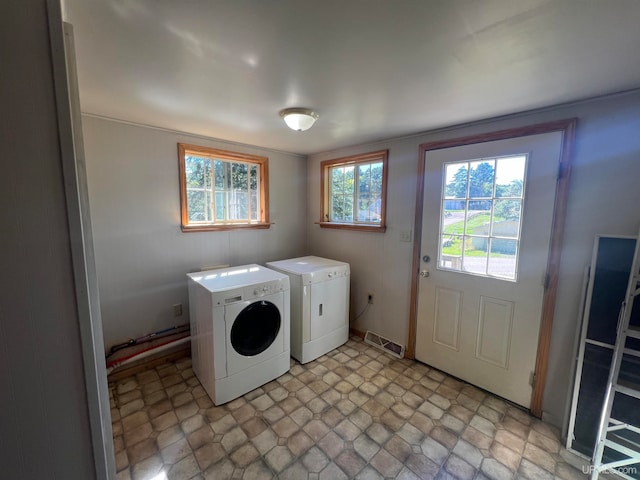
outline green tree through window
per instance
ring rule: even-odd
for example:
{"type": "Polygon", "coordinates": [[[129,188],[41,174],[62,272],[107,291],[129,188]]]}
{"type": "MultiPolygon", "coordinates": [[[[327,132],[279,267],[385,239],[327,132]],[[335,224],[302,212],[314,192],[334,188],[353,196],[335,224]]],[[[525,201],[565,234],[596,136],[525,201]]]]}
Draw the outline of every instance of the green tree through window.
{"type": "Polygon", "coordinates": [[[442,201],[439,258],[438,268],[514,280],[517,274],[517,256],[519,249],[522,208],[524,197],[524,184],[526,161],[525,154],[505,157],[448,163],[444,165],[445,183],[442,201]]]}
{"type": "Polygon", "coordinates": [[[388,155],[386,150],[326,161],[321,163],[323,196],[320,227],[339,228],[350,228],[375,231],[385,231],[385,221],[386,169],[388,155]]]}
{"type": "Polygon", "coordinates": [[[264,228],[268,226],[267,196],[267,158],[189,145],[179,144],[179,157],[182,217],[182,231],[193,231],[210,230],[248,226],[264,228]]]}

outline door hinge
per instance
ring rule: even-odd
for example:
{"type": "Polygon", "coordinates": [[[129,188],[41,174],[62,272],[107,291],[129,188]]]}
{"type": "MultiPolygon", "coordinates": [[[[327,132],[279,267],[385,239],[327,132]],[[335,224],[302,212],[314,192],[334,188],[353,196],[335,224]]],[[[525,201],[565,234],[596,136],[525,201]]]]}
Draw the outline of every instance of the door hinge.
{"type": "Polygon", "coordinates": [[[544,290],[548,289],[550,281],[550,276],[547,272],[544,276],[543,282],[543,286],[544,290]]]}
{"type": "Polygon", "coordinates": [[[535,385],[537,375],[536,373],[532,371],[530,374],[530,377],[529,382],[530,386],[534,387],[535,385]]]}

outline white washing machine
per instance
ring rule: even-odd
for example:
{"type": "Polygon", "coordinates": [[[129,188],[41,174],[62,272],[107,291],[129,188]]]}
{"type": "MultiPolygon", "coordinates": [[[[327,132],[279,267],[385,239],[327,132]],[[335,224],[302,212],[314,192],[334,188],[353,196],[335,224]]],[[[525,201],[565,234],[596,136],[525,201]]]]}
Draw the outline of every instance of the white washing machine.
{"type": "Polygon", "coordinates": [[[192,359],[194,372],[215,404],[220,405],[236,398],[280,376],[289,370],[290,344],[290,282],[288,276],[254,264],[188,274],[192,359]]]}
{"type": "Polygon", "coordinates": [[[291,355],[302,363],[306,363],[345,343],[348,339],[349,331],[349,314],[350,264],[315,256],[306,256],[297,258],[271,262],[265,264],[270,268],[289,275],[291,290],[291,355]]]}

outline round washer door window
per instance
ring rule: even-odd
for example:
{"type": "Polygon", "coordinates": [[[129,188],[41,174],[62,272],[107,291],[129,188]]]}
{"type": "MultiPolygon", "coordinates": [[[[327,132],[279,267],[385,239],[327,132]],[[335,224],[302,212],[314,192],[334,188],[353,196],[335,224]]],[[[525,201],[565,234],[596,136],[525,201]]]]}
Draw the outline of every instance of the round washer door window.
{"type": "Polygon", "coordinates": [[[279,310],[273,303],[266,301],[259,301],[251,304],[244,308],[238,315],[231,329],[231,343],[234,349],[240,354],[246,356],[254,356],[259,354],[266,350],[273,342],[278,334],[281,324],[281,318],[279,310]]]}

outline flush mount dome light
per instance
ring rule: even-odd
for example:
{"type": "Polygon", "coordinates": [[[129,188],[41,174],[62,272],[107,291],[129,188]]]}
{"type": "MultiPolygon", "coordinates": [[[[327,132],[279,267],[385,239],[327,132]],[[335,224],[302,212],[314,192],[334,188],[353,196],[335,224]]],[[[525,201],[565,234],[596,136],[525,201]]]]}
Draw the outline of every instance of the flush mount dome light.
{"type": "Polygon", "coordinates": [[[319,116],[317,113],[310,109],[306,108],[287,108],[280,111],[280,115],[284,120],[288,127],[297,131],[307,131],[315,122],[319,116]]]}

